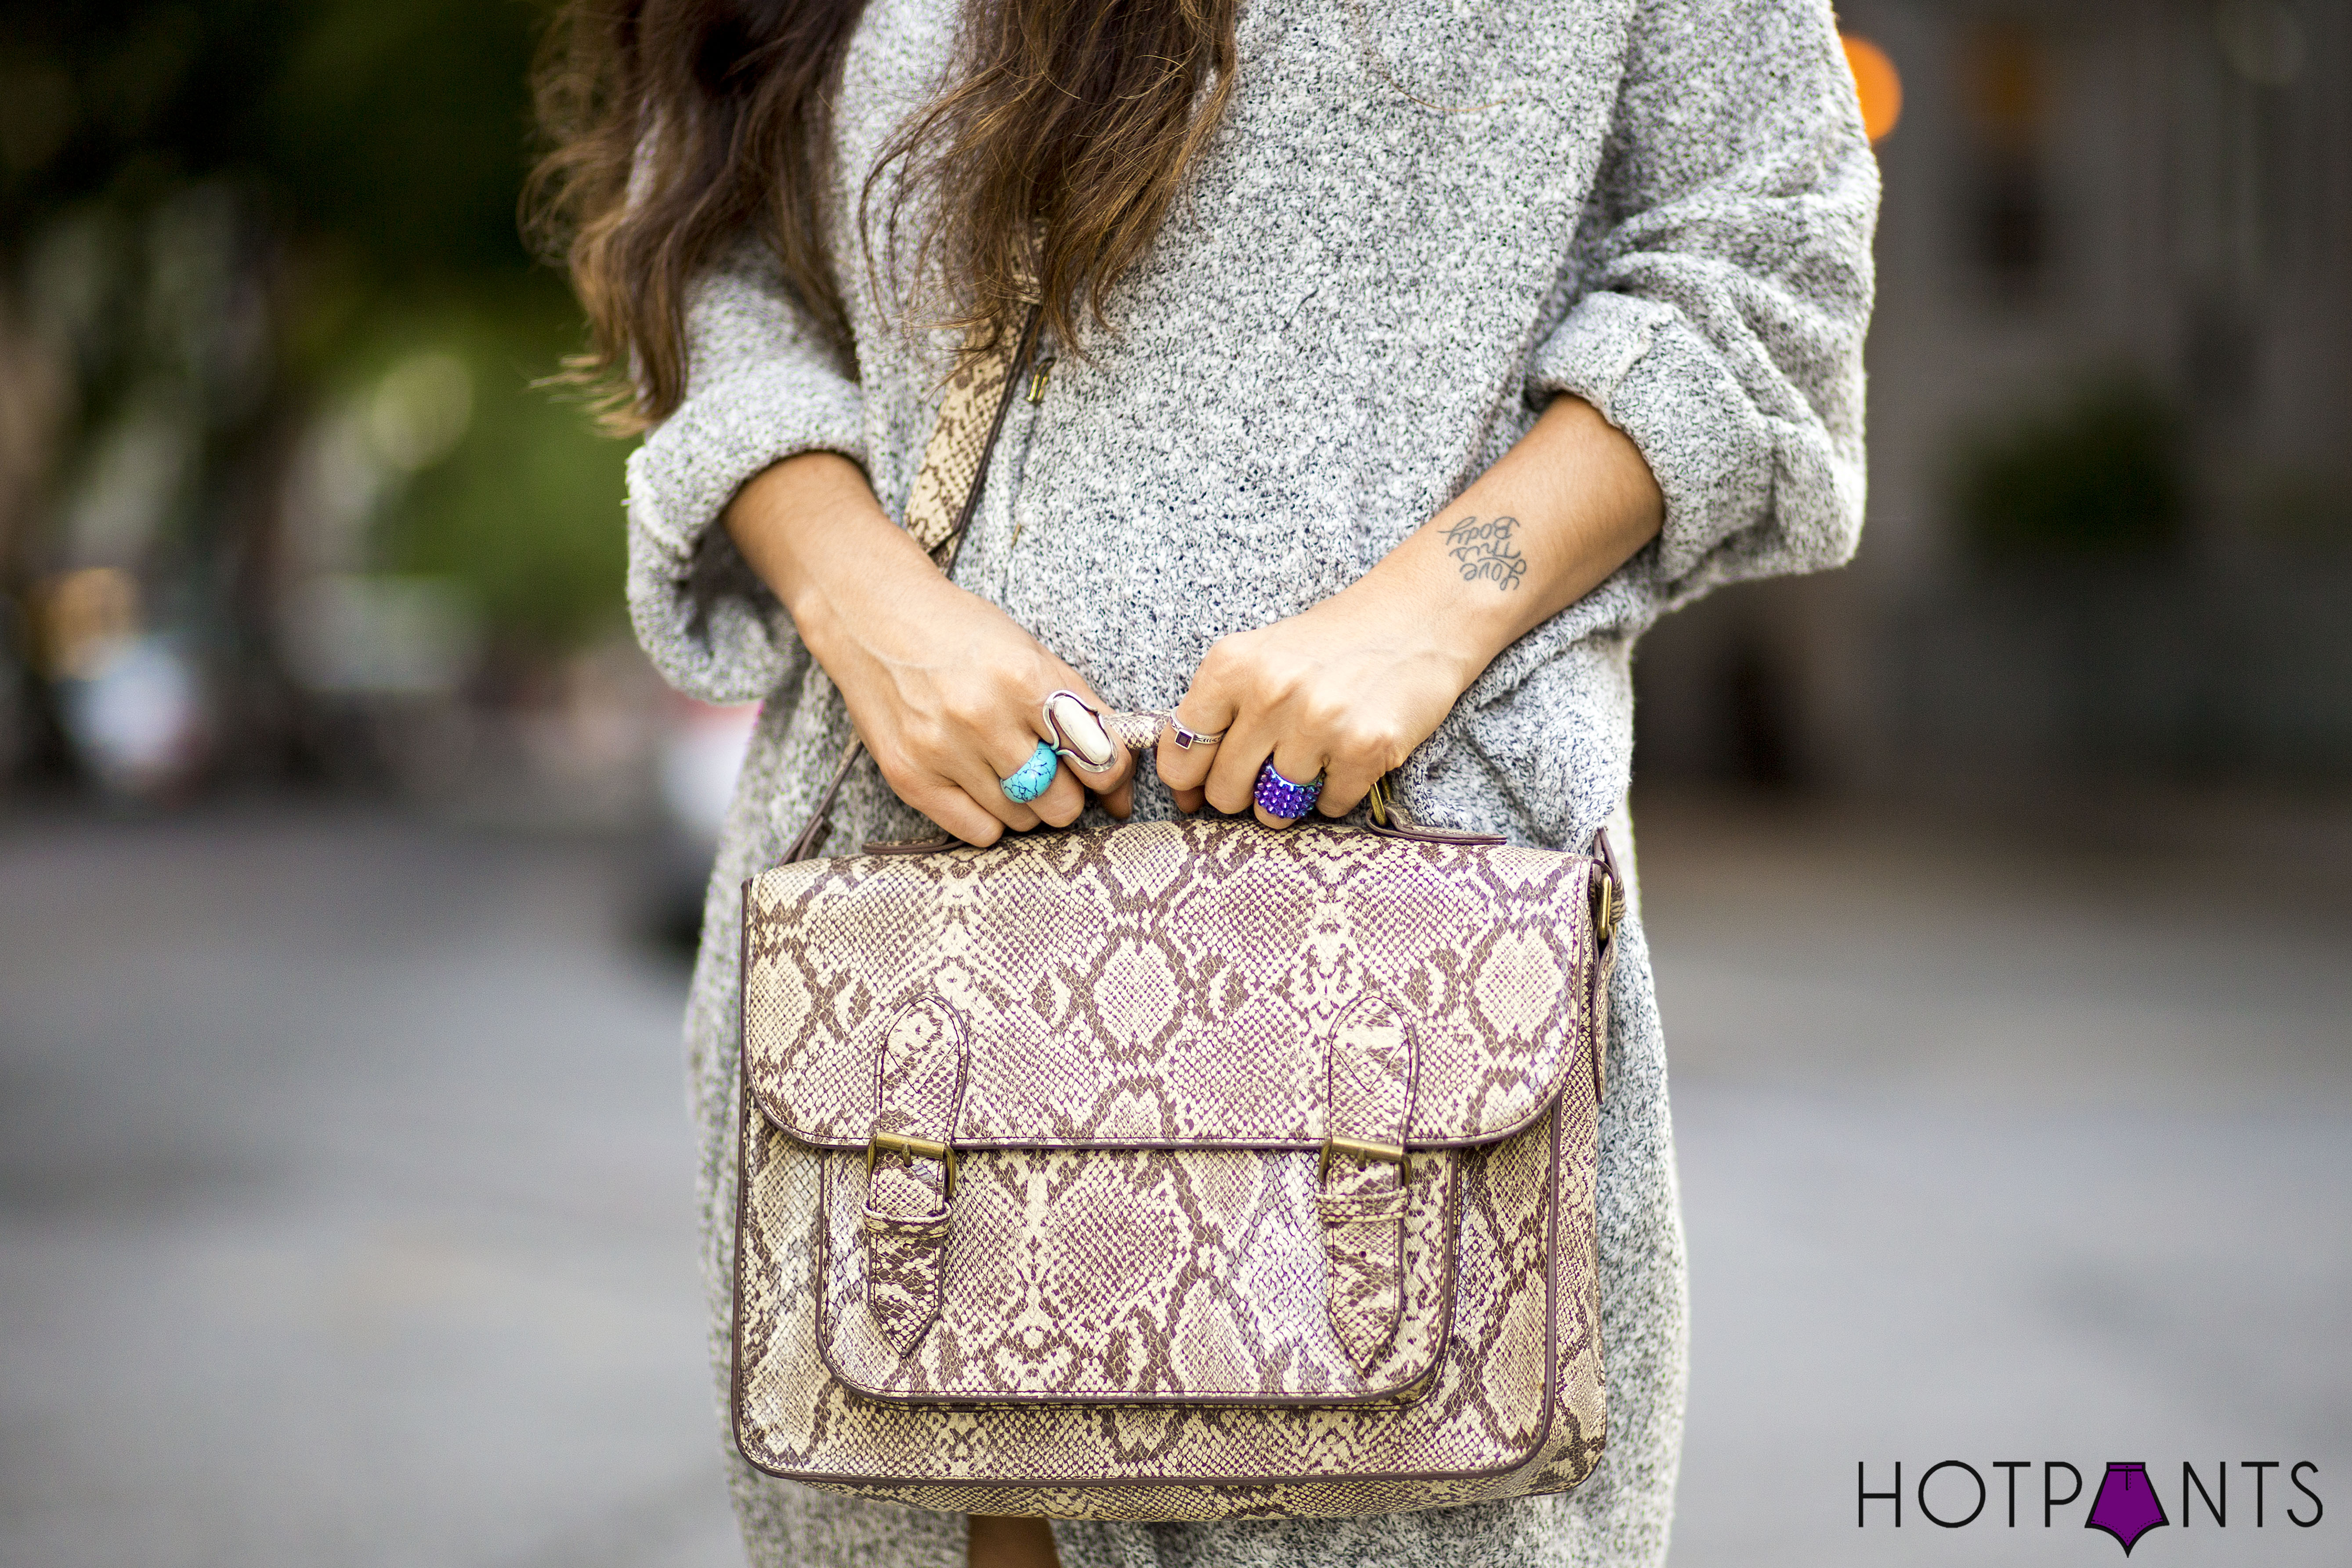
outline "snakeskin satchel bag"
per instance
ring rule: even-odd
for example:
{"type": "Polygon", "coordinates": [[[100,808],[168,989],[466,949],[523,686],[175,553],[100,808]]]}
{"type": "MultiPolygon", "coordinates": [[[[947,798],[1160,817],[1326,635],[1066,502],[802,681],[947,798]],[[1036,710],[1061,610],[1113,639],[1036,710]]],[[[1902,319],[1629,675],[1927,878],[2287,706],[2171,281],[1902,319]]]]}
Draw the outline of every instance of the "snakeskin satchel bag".
{"type": "MultiPolygon", "coordinates": [[[[822,859],[823,808],[786,860],[745,883],[732,1420],[740,1452],[761,1469],[832,1489],[936,1510],[1156,1521],[1391,1512],[1569,1489],[1591,1473],[1605,1440],[1595,1258],[1596,1142],[1619,882],[1604,839],[1586,857],[1414,826],[1383,801],[1379,817],[1269,831],[1246,819],[1201,818],[1012,836],[983,850],[937,839],[822,859]]],[[[963,420],[965,458],[933,438],[908,523],[928,544],[953,549],[1029,342],[952,382],[941,427],[963,420]],[[919,516],[925,486],[964,501],[943,523],[919,516]]]]}

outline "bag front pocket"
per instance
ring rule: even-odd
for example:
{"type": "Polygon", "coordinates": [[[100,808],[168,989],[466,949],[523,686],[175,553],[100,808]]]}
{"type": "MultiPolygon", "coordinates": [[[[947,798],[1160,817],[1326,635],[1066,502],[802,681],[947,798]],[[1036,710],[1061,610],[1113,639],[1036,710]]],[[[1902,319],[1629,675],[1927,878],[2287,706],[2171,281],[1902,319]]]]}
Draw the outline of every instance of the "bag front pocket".
{"type": "Polygon", "coordinates": [[[1071,1402],[1349,1404],[1393,1397],[1428,1378],[1447,1342],[1454,1289],[1457,1156],[1417,1156],[1393,1226],[1335,1225],[1319,1213],[1317,1154],[1224,1149],[983,1151],[964,1154],[940,1260],[939,1311],[923,1336],[901,1352],[872,1304],[892,1284],[875,1276],[893,1240],[870,1225],[862,1155],[824,1156],[820,1348],[834,1376],[869,1397],[929,1403],[1071,1402]],[[1327,1239],[1332,1231],[1371,1230],[1391,1254],[1397,1284],[1392,1321],[1360,1365],[1336,1329],[1329,1300],[1357,1286],[1359,1276],[1327,1239]]]}

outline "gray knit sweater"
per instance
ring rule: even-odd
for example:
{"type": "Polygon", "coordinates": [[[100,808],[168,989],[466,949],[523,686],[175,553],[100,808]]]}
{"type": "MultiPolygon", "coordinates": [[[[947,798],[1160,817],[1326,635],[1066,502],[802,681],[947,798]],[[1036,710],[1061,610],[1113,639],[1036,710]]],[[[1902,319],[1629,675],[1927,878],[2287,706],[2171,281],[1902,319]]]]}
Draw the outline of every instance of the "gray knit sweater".
{"type": "MultiPolygon", "coordinates": [[[[1116,291],[1115,333],[1060,357],[1042,405],[1015,405],[957,572],[1122,707],[1172,706],[1214,640],[1301,611],[1357,578],[1509,447],[1556,390],[1585,397],[1640,447],[1667,500],[1664,534],[1607,583],[1499,657],[1403,770],[1403,797],[1425,819],[1572,847],[1622,812],[1632,754],[1631,640],[1661,612],[1720,583],[1838,564],[1853,550],[1864,502],[1862,363],[1877,184],[1826,0],[1244,0],[1236,95],[1151,254],[1116,291]]],[[[765,702],[716,865],[687,1026],[717,1364],[724,1373],[731,1244],[738,884],[779,856],[849,732],[838,695],[715,523],[738,486],[774,460],[814,447],[852,456],[894,513],[909,493],[951,343],[910,333],[869,287],[865,249],[843,218],[829,238],[856,333],[854,363],[825,349],[755,247],[703,281],[692,304],[688,395],[629,461],[629,602],[646,648],[677,686],[703,699],[765,702]]],[[[1660,1027],[1638,918],[1617,966],[1598,1198],[1610,1445],[1596,1475],[1569,1496],[1367,1521],[1056,1527],[1068,1568],[1235,1568],[1253,1563],[1650,1564],[1664,1560],[1672,1510],[1685,1369],[1685,1280],[1660,1027]]],[[[733,1458],[735,1498],[757,1563],[961,1565],[961,1520],[835,1498],[759,1476],[733,1458]]],[[[848,216],[879,144],[942,79],[955,17],[953,0],[871,0],[842,84],[833,210],[848,216]]],[[[827,853],[917,827],[868,767],[852,779],[827,853]]],[[[1169,816],[1169,795],[1146,776],[1138,814],[1169,816]]]]}

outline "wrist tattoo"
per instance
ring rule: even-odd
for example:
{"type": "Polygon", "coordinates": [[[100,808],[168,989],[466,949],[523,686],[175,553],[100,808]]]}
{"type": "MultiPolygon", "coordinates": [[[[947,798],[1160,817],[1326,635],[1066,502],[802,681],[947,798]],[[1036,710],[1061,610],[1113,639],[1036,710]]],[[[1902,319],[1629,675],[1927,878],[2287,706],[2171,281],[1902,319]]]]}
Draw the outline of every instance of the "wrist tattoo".
{"type": "Polygon", "coordinates": [[[1465,583],[1490,582],[1500,591],[1516,590],[1528,569],[1527,560],[1511,544],[1519,521],[1513,517],[1467,518],[1441,530],[1449,554],[1465,583]]]}

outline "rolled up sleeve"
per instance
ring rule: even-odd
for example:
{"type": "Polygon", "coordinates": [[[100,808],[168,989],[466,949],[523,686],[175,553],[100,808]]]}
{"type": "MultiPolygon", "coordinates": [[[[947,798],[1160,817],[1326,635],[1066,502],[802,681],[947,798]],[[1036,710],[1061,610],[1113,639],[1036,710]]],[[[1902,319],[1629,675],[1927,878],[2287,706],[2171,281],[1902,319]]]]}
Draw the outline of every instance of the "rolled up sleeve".
{"type": "Polygon", "coordinates": [[[687,311],[688,384],[680,406],[648,434],[627,463],[628,603],[636,635],[657,668],[679,689],[707,701],[731,702],[763,699],[803,667],[807,656],[783,607],[749,568],[719,521],[742,484],[775,462],[806,450],[834,450],[864,464],[866,437],[861,391],[791,293],[764,247],[749,242],[695,284],[687,311]]]}
{"type": "Polygon", "coordinates": [[[1663,533],[1629,568],[1658,612],[1728,581],[1832,567],[1850,558],[1858,540],[1864,502],[1863,341],[1871,309],[1878,177],[1829,5],[1818,0],[1645,0],[1633,17],[1616,121],[1568,267],[1565,312],[1537,345],[1528,381],[1535,401],[1563,391],[1586,399],[1640,448],[1666,500],[1663,533]]]}

